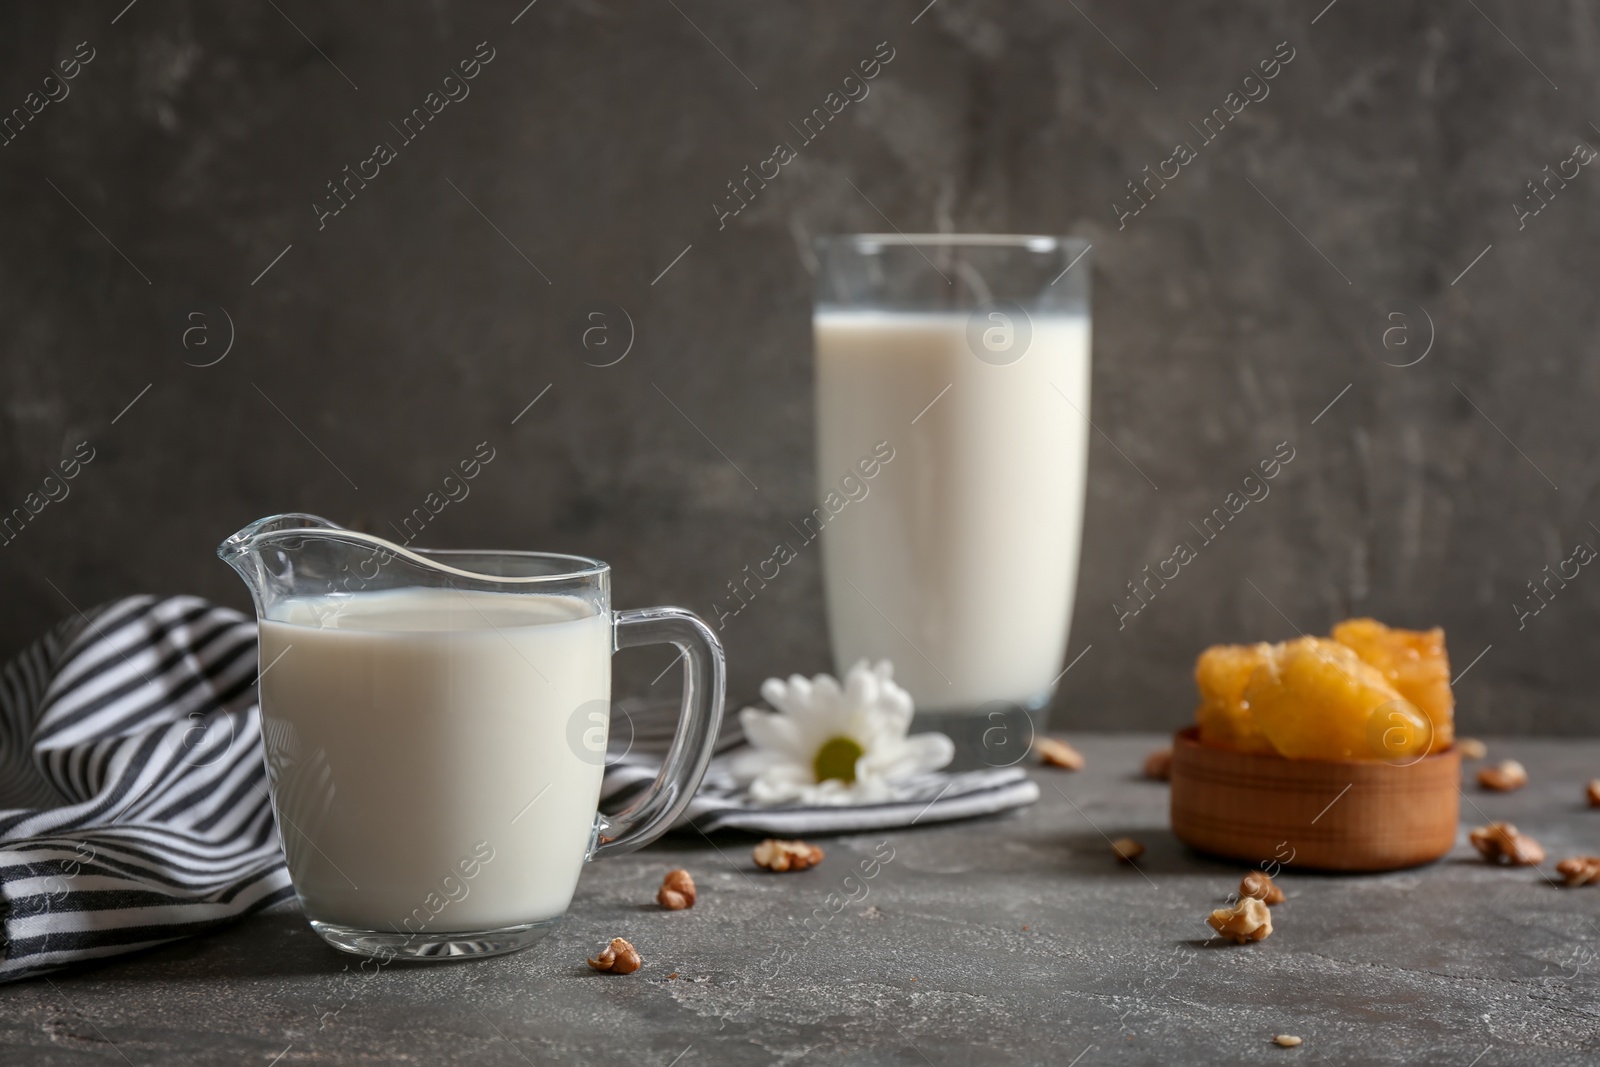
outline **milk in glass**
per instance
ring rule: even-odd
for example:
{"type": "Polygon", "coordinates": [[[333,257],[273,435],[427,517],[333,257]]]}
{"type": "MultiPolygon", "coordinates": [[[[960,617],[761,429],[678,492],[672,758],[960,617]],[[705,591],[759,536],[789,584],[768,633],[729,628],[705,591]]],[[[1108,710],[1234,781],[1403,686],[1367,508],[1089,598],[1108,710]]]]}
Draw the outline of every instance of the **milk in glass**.
{"type": "Polygon", "coordinates": [[[577,598],[419,588],[282,600],[260,624],[262,718],[281,829],[293,881],[312,918],[368,930],[416,934],[489,929],[561,916],[570,901],[591,839],[602,776],[612,640],[611,618],[577,598]]]}
{"type": "Polygon", "coordinates": [[[1021,358],[1000,365],[978,358],[970,342],[968,313],[822,309],[814,316],[818,473],[824,492],[882,440],[894,447],[894,457],[871,483],[868,495],[831,517],[821,532],[828,616],[835,661],[841,670],[860,657],[893,659],[896,679],[925,711],[969,710],[999,699],[1036,707],[1047,699],[1063,664],[1078,563],[1089,426],[1090,332],[1086,315],[1034,313],[1031,317],[1031,341],[1021,358]]]}

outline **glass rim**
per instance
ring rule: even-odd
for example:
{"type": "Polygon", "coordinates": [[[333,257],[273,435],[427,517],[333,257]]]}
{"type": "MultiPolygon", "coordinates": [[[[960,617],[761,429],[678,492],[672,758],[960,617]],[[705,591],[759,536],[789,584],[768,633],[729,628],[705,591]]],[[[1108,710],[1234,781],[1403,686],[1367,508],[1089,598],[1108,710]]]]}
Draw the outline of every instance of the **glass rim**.
{"type": "Polygon", "coordinates": [[[240,556],[257,553],[262,545],[285,540],[317,537],[361,545],[426,568],[489,584],[514,585],[537,585],[599,578],[609,573],[610,565],[604,561],[580,555],[533,550],[511,550],[408,547],[372,534],[346,528],[315,515],[292,512],[266,517],[250,524],[226,539],[217,548],[218,557],[231,564],[240,556]],[[497,575],[455,566],[446,561],[452,557],[503,558],[556,561],[562,565],[555,573],[524,575],[497,575]]]}
{"type": "Polygon", "coordinates": [[[490,583],[537,583],[592,578],[608,573],[611,568],[607,562],[595,558],[573,554],[533,550],[449,549],[419,548],[411,551],[434,563],[490,583]],[[558,561],[565,565],[566,569],[547,574],[529,575],[496,575],[449,566],[440,562],[440,557],[494,557],[533,560],[558,561]]]}
{"type": "Polygon", "coordinates": [[[848,245],[865,250],[864,246],[918,247],[923,246],[1022,248],[1031,251],[1044,252],[1068,248],[1089,248],[1088,239],[1069,235],[970,233],[896,233],[861,233],[817,235],[813,243],[818,246],[848,245]]]}

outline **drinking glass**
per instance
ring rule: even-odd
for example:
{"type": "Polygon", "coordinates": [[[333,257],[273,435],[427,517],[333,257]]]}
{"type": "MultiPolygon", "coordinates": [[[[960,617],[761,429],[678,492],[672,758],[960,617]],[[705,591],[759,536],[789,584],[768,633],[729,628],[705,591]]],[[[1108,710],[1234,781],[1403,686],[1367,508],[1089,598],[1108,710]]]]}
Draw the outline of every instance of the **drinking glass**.
{"type": "Polygon", "coordinates": [[[801,526],[807,540],[820,537],[833,658],[840,672],[860,658],[893,660],[896,678],[914,697],[922,723],[971,727],[1004,708],[1034,712],[1048,705],[1061,674],[1077,574],[1085,488],[1090,402],[1089,246],[1083,240],[1051,236],[898,233],[821,237],[814,314],[818,504],[801,526]]]}

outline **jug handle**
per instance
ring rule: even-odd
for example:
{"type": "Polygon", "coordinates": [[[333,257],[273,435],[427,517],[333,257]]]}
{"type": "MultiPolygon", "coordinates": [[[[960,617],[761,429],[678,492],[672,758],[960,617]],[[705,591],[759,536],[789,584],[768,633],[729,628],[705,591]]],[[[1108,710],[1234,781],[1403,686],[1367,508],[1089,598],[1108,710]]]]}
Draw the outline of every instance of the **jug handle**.
{"type": "Polygon", "coordinates": [[[615,649],[665,643],[676,645],[685,664],[682,709],[677,730],[657,778],[640,798],[619,813],[599,816],[598,839],[591,858],[623,854],[645,846],[664,833],[688,806],[712,757],[721,724],[725,692],[725,663],[722,645],[710,627],[694,613],[673,606],[617,611],[614,618],[615,649]]]}

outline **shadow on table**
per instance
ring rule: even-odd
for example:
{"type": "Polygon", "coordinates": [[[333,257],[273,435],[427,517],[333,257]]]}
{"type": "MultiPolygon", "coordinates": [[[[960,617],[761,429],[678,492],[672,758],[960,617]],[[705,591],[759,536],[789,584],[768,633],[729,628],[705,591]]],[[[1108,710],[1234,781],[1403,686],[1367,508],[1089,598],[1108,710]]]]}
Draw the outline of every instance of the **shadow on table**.
{"type": "Polygon", "coordinates": [[[1180,841],[1169,830],[1145,828],[1125,831],[1112,825],[1103,825],[1101,831],[1072,831],[1034,839],[1041,867],[1069,872],[1078,877],[1126,878],[1137,877],[1140,872],[1150,877],[1177,874],[1217,874],[1238,876],[1250,869],[1250,865],[1196,852],[1180,841]],[[1111,842],[1125,837],[1132,838],[1146,849],[1135,863],[1124,863],[1113,854],[1111,842]]]}
{"type": "MultiPolygon", "coordinates": [[[[331,977],[346,973],[360,976],[361,958],[340,952],[327,945],[312,929],[296,907],[249,915],[212,932],[126,955],[78,964],[47,975],[55,983],[84,983],[104,987],[124,984],[153,985],[248,981],[262,978],[331,977]]],[[[384,970],[440,967],[442,962],[413,963],[396,960],[384,966],[384,970]]],[[[43,977],[22,982],[43,982],[43,977]]]]}

